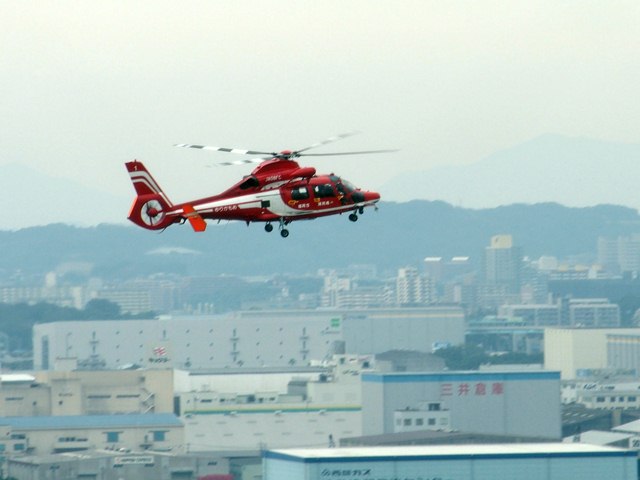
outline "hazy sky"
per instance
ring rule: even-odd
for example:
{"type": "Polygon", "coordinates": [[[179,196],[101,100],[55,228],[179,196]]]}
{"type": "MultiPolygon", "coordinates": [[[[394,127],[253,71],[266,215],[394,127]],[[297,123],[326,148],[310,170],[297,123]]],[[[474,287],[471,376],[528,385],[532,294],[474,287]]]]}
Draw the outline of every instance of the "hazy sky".
{"type": "Polygon", "coordinates": [[[134,158],[142,159],[175,202],[218,192],[248,172],[247,167],[205,168],[206,164],[233,159],[228,155],[172,148],[174,143],[194,143],[271,150],[302,147],[337,133],[360,129],[364,133],[323,150],[401,148],[400,153],[354,158],[330,157],[312,162],[321,171],[336,171],[363,188],[376,188],[398,172],[473,161],[547,132],[625,142],[639,142],[640,94],[640,3],[636,1],[331,1],[0,1],[0,164],[19,162],[51,175],[69,178],[115,194],[134,196],[123,163],[134,158]]]}

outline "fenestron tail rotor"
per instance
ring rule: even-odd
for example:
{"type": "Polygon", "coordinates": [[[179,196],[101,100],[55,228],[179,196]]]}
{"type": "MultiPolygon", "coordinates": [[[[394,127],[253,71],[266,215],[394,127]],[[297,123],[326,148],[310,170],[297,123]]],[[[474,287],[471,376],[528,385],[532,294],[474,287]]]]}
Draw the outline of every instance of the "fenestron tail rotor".
{"type": "Polygon", "coordinates": [[[358,151],[342,152],[320,153],[302,153],[308,150],[340,140],[354,135],[361,132],[354,131],[342,134],[336,135],[298,150],[285,150],[278,152],[268,152],[236,148],[232,148],[190,144],[177,144],[173,146],[184,148],[192,148],[204,150],[225,152],[246,155],[267,155],[268,157],[255,158],[216,163],[221,166],[237,165],[253,163],[260,163],[272,159],[291,160],[303,156],[329,156],[350,155],[365,154],[386,153],[398,151],[393,149],[358,151]]]}
{"type": "Polygon", "coordinates": [[[149,200],[141,207],[140,216],[142,220],[146,225],[150,226],[154,226],[160,223],[164,219],[165,215],[163,211],[161,203],[157,200],[149,200]]]}

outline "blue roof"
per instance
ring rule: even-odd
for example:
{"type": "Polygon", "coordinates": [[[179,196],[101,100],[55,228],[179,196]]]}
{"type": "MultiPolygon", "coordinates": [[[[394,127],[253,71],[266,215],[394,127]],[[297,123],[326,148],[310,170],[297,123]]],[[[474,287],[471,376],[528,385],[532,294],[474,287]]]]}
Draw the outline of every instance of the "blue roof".
{"type": "Polygon", "coordinates": [[[16,430],[73,429],[100,428],[135,427],[173,427],[182,426],[182,422],[173,414],[115,414],[113,415],[90,415],[68,416],[45,416],[23,417],[4,417],[0,418],[0,425],[9,426],[16,430]]]}

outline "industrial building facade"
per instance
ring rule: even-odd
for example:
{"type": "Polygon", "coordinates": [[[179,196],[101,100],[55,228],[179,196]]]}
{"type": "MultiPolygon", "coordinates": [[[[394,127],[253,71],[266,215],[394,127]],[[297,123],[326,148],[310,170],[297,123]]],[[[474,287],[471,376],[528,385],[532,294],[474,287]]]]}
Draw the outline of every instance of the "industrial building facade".
{"type": "Polygon", "coordinates": [[[422,308],[347,310],[249,311],[220,316],[191,316],[157,320],[62,322],[35,325],[33,330],[34,366],[36,370],[54,370],[56,361],[62,358],[75,357],[80,365],[95,365],[101,368],[117,368],[132,364],[150,367],[211,368],[307,365],[313,359],[322,359],[335,353],[378,353],[395,349],[429,351],[434,343],[460,344],[464,342],[464,313],[459,307],[427,307],[422,308]]]}
{"type": "Polygon", "coordinates": [[[494,480],[498,479],[521,480],[602,480],[637,480],[637,453],[632,451],[579,444],[546,443],[535,444],[381,447],[310,450],[278,450],[265,452],[263,462],[264,480],[369,480],[420,480],[494,480]]]}
{"type": "Polygon", "coordinates": [[[413,418],[420,419],[428,424],[431,418],[440,423],[441,429],[477,433],[514,435],[553,439],[561,439],[561,401],[559,372],[541,371],[511,372],[473,372],[424,373],[363,373],[362,378],[363,386],[362,395],[363,435],[377,435],[411,430],[413,418]]]}

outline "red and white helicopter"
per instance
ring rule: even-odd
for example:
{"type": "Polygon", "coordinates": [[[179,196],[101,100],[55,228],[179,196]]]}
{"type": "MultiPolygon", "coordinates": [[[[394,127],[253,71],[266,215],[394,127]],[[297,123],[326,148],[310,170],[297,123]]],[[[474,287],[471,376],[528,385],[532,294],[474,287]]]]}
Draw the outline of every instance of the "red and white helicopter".
{"type": "Polygon", "coordinates": [[[333,153],[302,153],[308,150],[349,136],[354,133],[345,133],[298,150],[285,150],[278,153],[190,144],[180,144],[174,146],[249,155],[267,155],[267,158],[244,159],[220,164],[227,165],[250,163],[260,163],[250,174],[228,189],[217,195],[178,204],[172,203],[142,163],[138,161],[127,162],[126,166],[137,194],[127,218],[137,225],[150,230],[162,230],[173,224],[189,221],[195,232],[203,232],[206,228],[206,219],[219,220],[237,220],[247,222],[264,222],[266,232],[272,232],[274,223],[278,224],[281,236],[286,238],[290,233],[285,227],[293,221],[349,212],[349,220],[355,223],[365,207],[374,206],[380,199],[379,193],[361,190],[335,174],[319,175],[314,167],[301,167],[294,159],[303,156],[348,155],[390,152],[396,150],[379,150],[333,153]]]}

